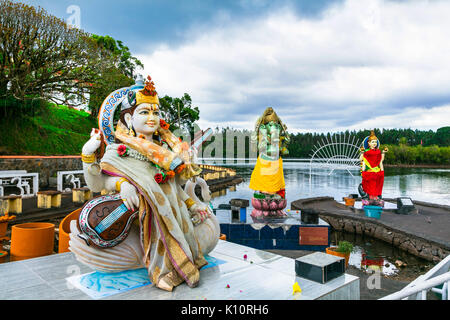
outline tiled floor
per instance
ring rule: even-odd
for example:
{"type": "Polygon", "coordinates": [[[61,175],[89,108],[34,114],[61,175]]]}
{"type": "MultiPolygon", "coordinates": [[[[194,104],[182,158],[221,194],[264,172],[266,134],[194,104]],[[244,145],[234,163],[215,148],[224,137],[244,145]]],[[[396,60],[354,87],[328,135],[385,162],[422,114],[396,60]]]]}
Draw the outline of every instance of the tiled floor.
{"type": "MultiPolygon", "coordinates": [[[[359,277],[345,274],[323,285],[295,276],[295,260],[264,251],[220,240],[216,248],[209,255],[215,258],[227,261],[225,263],[205,269],[200,271],[200,284],[194,288],[190,288],[185,284],[176,287],[173,292],[167,292],[150,285],[107,297],[103,299],[142,299],[223,300],[230,299],[243,300],[247,299],[258,300],[289,300],[334,299],[359,299],[359,277]],[[293,295],[293,285],[297,281],[303,292],[293,295]]],[[[40,300],[51,299],[92,299],[88,295],[70,285],[65,279],[74,275],[90,273],[92,270],[78,262],[72,253],[63,253],[39,258],[0,264],[0,300],[13,299],[17,300],[24,299],[40,300]]]]}

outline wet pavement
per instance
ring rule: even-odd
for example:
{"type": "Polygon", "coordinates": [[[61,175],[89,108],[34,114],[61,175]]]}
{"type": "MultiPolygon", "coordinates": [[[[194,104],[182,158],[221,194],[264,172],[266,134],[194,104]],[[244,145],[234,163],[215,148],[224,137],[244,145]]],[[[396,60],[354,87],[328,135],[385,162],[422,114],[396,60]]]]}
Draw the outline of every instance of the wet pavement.
{"type": "MultiPolygon", "coordinates": [[[[360,278],[360,300],[376,300],[398,291],[402,289],[420,275],[426,273],[426,269],[420,274],[413,271],[408,273],[409,276],[402,275],[402,277],[398,278],[381,274],[378,280],[375,276],[376,274],[372,271],[367,271],[354,265],[351,265],[352,261],[352,257],[350,257],[350,261],[346,273],[356,276],[360,278]]],[[[294,259],[312,253],[311,251],[299,250],[266,250],[266,251],[294,259]]],[[[433,293],[429,292],[427,295],[427,300],[438,300],[437,296],[433,293]]]]}
{"type": "MultiPolygon", "coordinates": [[[[416,203],[417,213],[409,214],[408,215],[398,214],[393,210],[384,210],[381,215],[380,219],[366,217],[360,210],[355,210],[340,203],[329,197],[323,197],[321,198],[300,199],[291,203],[292,209],[297,210],[306,208],[310,208],[319,213],[319,216],[327,222],[327,217],[344,222],[346,221],[358,224],[362,227],[368,222],[385,227],[388,231],[391,230],[395,234],[397,238],[404,237],[408,239],[416,239],[421,243],[433,245],[436,248],[440,248],[442,253],[431,253],[427,256],[434,255],[437,259],[439,254],[440,260],[447,255],[450,250],[450,208],[447,206],[429,204],[422,202],[416,203]]],[[[420,251],[422,248],[413,248],[412,250],[420,251]]],[[[420,255],[425,255],[423,251],[420,255]]],[[[368,230],[362,230],[363,233],[368,230]]]]}

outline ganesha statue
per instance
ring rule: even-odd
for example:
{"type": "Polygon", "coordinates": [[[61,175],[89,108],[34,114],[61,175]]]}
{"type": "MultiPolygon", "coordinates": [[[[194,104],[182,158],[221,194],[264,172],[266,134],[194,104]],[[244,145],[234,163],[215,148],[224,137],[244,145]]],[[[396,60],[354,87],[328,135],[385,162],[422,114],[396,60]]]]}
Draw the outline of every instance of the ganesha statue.
{"type": "Polygon", "coordinates": [[[104,100],[99,115],[99,129],[93,129],[90,138],[82,148],[82,156],[84,176],[90,191],[103,193],[86,203],[81,209],[79,219],[71,222],[71,229],[69,247],[79,261],[100,272],[119,272],[132,269],[147,268],[151,284],[163,290],[169,291],[184,282],[190,287],[198,286],[200,276],[199,270],[207,264],[205,256],[215,248],[220,235],[220,225],[209,207],[192,194],[188,194],[182,187],[186,182],[198,180],[201,169],[193,162],[194,156],[193,148],[169,131],[170,125],[161,118],[160,104],[154,83],[149,76],[146,81],[140,76],[133,87],[117,89],[104,100]],[[115,107],[120,107],[120,116],[115,129],[113,123],[115,107]]]}
{"type": "Polygon", "coordinates": [[[285,196],[285,183],[283,171],[283,162],[280,155],[288,154],[287,145],[289,142],[289,136],[286,128],[273,109],[270,107],[265,110],[263,114],[256,122],[252,138],[253,145],[257,147],[259,153],[255,167],[252,173],[249,188],[255,191],[251,201],[253,208],[251,215],[253,219],[278,218],[287,216],[284,210],[287,204],[285,196]]]}
{"type": "Polygon", "coordinates": [[[373,130],[372,129],[370,136],[366,137],[363,142],[363,145],[360,150],[361,152],[360,156],[362,181],[359,187],[359,192],[362,197],[362,202],[363,206],[368,205],[372,205],[384,207],[384,202],[382,199],[382,192],[384,181],[384,171],[383,162],[385,157],[385,153],[389,151],[387,147],[382,151],[380,151],[380,143],[373,130]]]}

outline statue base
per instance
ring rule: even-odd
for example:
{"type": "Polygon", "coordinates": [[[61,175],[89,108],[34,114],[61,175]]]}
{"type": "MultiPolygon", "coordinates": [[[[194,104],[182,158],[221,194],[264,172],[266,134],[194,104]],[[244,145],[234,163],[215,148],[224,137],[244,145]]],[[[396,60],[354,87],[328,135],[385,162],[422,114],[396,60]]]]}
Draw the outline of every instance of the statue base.
{"type": "Polygon", "coordinates": [[[257,198],[253,197],[251,200],[252,205],[254,209],[252,210],[251,217],[258,220],[262,219],[273,218],[283,218],[288,216],[284,210],[287,205],[286,199],[280,198],[271,198],[267,197],[263,198],[257,198]]]}
{"type": "Polygon", "coordinates": [[[384,208],[384,204],[385,206],[384,200],[380,199],[362,199],[362,207],[367,206],[378,206],[384,208]]]}

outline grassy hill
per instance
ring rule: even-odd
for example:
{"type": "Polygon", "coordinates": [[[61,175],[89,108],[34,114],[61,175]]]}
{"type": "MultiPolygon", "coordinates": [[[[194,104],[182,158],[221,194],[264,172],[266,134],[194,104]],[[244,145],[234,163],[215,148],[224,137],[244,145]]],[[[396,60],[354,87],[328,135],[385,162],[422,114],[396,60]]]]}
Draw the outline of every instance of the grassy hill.
{"type": "Polygon", "coordinates": [[[49,105],[39,111],[39,114],[33,117],[29,116],[1,118],[0,122],[3,133],[0,137],[0,155],[80,155],[83,144],[89,139],[91,129],[98,126],[96,119],[92,118],[88,113],[69,108],[65,106],[49,105]]]}

